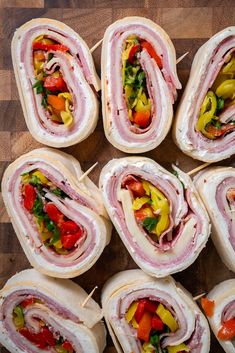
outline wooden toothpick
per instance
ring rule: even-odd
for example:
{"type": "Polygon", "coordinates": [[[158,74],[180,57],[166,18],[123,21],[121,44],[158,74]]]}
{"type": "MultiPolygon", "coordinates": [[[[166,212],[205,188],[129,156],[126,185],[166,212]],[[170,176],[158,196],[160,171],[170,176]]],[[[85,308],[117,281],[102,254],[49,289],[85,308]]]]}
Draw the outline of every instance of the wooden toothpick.
{"type": "Polygon", "coordinates": [[[98,161],[93,165],[85,172],[84,172],[78,180],[78,182],[81,182],[94,168],[98,165],[98,161]]]}
{"type": "Polygon", "coordinates": [[[103,38],[95,44],[90,50],[91,53],[93,53],[101,44],[103,40],[103,38]]]}
{"type": "Polygon", "coordinates": [[[203,293],[194,297],[193,298],[194,301],[196,301],[201,298],[205,296],[206,294],[207,293],[203,293]]]}
{"type": "Polygon", "coordinates": [[[176,64],[177,64],[183,60],[189,53],[190,52],[187,52],[185,53],[180,57],[176,60],[176,64]]]}
{"type": "Polygon", "coordinates": [[[94,293],[97,288],[99,287],[97,286],[94,287],[94,288],[86,298],[82,304],[80,305],[83,307],[85,307],[87,303],[94,293]]]}
{"type": "Polygon", "coordinates": [[[206,163],[203,164],[199,166],[188,172],[187,173],[189,176],[196,173],[201,170],[205,168],[211,164],[211,163],[206,162],[206,163]]]}

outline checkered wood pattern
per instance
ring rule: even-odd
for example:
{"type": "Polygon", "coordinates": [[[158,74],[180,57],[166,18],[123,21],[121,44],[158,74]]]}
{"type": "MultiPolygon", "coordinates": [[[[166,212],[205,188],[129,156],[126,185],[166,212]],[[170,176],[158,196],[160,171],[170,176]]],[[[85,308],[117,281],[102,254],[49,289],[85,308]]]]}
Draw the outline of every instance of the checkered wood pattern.
{"type": "MultiPolygon", "coordinates": [[[[136,15],[148,17],[163,27],[171,37],[176,48],[177,57],[181,56],[184,52],[189,51],[189,55],[178,65],[178,75],[184,87],[186,83],[190,68],[195,52],[208,38],[220,30],[230,25],[235,25],[235,0],[229,0],[89,0],[0,0],[0,37],[2,45],[0,53],[0,177],[8,164],[22,154],[40,146],[32,137],[26,127],[18,95],[11,61],[10,46],[11,39],[15,29],[32,18],[41,17],[53,18],[64,22],[70,26],[82,36],[90,47],[101,39],[106,28],[112,22],[125,16],[136,15]]],[[[216,283],[235,276],[222,263],[211,241],[207,245],[195,263],[182,273],[173,276],[179,281],[194,295],[210,290],[216,283]]],[[[75,280],[89,292],[97,284],[100,289],[95,293],[94,298],[99,301],[101,288],[107,279],[120,270],[135,268],[136,266],[114,230],[111,242],[93,268],[75,280]]],[[[63,149],[77,158],[81,163],[83,170],[88,169],[94,162],[99,161],[98,167],[91,174],[91,179],[97,183],[101,168],[112,158],[121,157],[125,155],[107,142],[103,132],[101,113],[100,120],[94,133],[85,141],[75,146],[63,149]]],[[[3,204],[0,193],[0,286],[4,284],[6,280],[16,272],[29,267],[29,264],[20,246],[3,204]]],[[[145,154],[170,170],[172,163],[177,163],[182,170],[189,171],[202,163],[184,155],[174,144],[170,133],[163,143],[155,150],[145,154]]],[[[211,353],[222,353],[222,349],[212,335],[211,353]]],[[[101,52],[100,47],[93,54],[98,73],[100,73],[100,56],[101,52]]],[[[108,343],[105,353],[116,353],[115,349],[109,336],[108,343]]],[[[219,164],[235,166],[235,160],[231,158],[219,164]]],[[[0,352],[7,352],[5,348],[0,348],[0,352]]]]}

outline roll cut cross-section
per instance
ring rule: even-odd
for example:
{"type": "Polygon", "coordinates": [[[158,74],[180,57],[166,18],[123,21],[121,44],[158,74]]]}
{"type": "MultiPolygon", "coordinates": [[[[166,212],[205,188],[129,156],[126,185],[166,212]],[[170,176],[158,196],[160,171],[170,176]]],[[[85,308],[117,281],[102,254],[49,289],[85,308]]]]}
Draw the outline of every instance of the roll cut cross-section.
{"type": "Polygon", "coordinates": [[[174,175],[149,158],[141,157],[129,157],[110,161],[102,170],[100,178],[100,187],[106,209],[122,240],[133,259],[141,269],[151,275],[158,277],[163,277],[183,270],[193,263],[206,243],[210,233],[209,217],[191,180],[188,175],[174,166],[174,175]]]}
{"type": "Polygon", "coordinates": [[[234,117],[235,111],[235,27],[229,27],[216,34],[201,47],[199,49],[194,58],[188,82],[176,114],[176,120],[174,126],[173,135],[176,143],[183,152],[194,158],[207,162],[215,162],[227,158],[235,153],[235,121],[234,117]]]}
{"type": "Polygon", "coordinates": [[[97,93],[100,88],[100,82],[95,70],[92,56],[87,45],[81,37],[67,25],[55,20],[42,18],[29,21],[16,30],[12,42],[12,60],[22,107],[28,129],[35,139],[44,144],[54,147],[66,147],[80,142],[89,136],[95,129],[98,117],[98,104],[97,93]]]}
{"type": "Polygon", "coordinates": [[[120,150],[130,153],[138,153],[151,150],[158,146],[166,136],[172,123],[173,111],[172,107],[177,95],[176,90],[181,88],[176,71],[176,57],[174,47],[169,37],[162,28],[147,18],[139,17],[128,17],[117,21],[108,27],[104,35],[102,50],[102,99],[104,126],[106,136],[110,143],[120,150]]]}
{"type": "Polygon", "coordinates": [[[102,319],[102,312],[99,306],[93,299],[89,299],[84,308],[82,305],[88,294],[78,285],[69,280],[53,279],[41,274],[33,269],[29,269],[21,272],[12,277],[6,284],[0,292],[0,343],[12,353],[26,352],[31,353],[47,352],[64,353],[102,353],[106,343],[106,332],[103,324],[100,320],[102,319]]]}
{"type": "Polygon", "coordinates": [[[226,353],[235,353],[235,279],[231,279],[220,283],[211,290],[208,295],[204,302],[205,311],[207,314],[210,325],[216,337],[226,353]],[[210,307],[213,309],[208,312],[207,308],[210,307]]]}
{"type": "Polygon", "coordinates": [[[156,279],[145,274],[140,270],[131,270],[121,272],[112,277],[105,285],[102,294],[102,304],[106,323],[118,353],[176,353],[180,352],[201,353],[208,353],[210,346],[210,330],[206,319],[194,302],[191,295],[180,285],[169,276],[163,279],[156,279]]]}
{"type": "Polygon", "coordinates": [[[229,167],[211,167],[198,174],[195,178],[195,184],[206,207],[211,219],[212,225],[212,239],[217,250],[220,255],[223,262],[227,265],[229,269],[235,272],[235,168],[229,167]]]}
{"type": "Polygon", "coordinates": [[[20,157],[7,168],[4,174],[2,182],[2,192],[5,205],[14,227],[15,231],[23,249],[31,265],[44,274],[56,277],[72,278],[85,272],[95,263],[110,240],[111,226],[106,213],[99,190],[87,176],[79,183],[79,179],[83,173],[77,160],[71,156],[64,153],[47,148],[42,148],[28,153],[20,157]]]}

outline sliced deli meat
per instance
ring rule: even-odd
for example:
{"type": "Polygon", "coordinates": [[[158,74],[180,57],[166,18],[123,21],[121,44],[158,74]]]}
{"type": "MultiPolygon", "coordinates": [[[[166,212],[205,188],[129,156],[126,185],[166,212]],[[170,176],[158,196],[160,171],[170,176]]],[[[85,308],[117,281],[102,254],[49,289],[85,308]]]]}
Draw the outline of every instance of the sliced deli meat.
{"type": "Polygon", "coordinates": [[[30,269],[18,273],[9,280],[0,292],[0,343],[12,353],[26,352],[31,353],[47,352],[68,353],[102,353],[106,343],[106,332],[103,324],[100,320],[102,319],[102,313],[100,307],[91,297],[84,307],[82,305],[88,294],[78,285],[69,280],[53,279],[41,274],[34,269],[30,269]]]}
{"type": "Polygon", "coordinates": [[[176,90],[181,88],[176,71],[176,57],[174,47],[169,37],[162,28],[147,18],[139,17],[127,17],[113,23],[105,32],[102,47],[102,101],[104,126],[105,134],[110,143],[120,150],[130,153],[139,153],[151,150],[158,146],[166,136],[172,123],[173,111],[172,106],[177,96],[176,90]]]}
{"type": "Polygon", "coordinates": [[[79,163],[75,158],[64,153],[47,148],[42,148],[30,152],[20,157],[7,168],[4,174],[2,182],[2,194],[5,205],[20,243],[31,265],[45,274],[56,277],[72,278],[85,272],[97,261],[105,246],[109,243],[111,231],[111,225],[104,207],[99,190],[87,176],[80,181],[78,180],[83,174],[79,163]]]}
{"type": "Polygon", "coordinates": [[[207,162],[215,162],[227,158],[235,153],[235,27],[228,27],[215,35],[210,39],[199,49],[194,58],[188,82],[177,111],[173,134],[176,143],[183,152],[194,158],[207,162]]]}
{"type": "Polygon", "coordinates": [[[68,26],[58,21],[44,18],[31,20],[17,29],[12,40],[12,58],[14,70],[22,107],[28,129],[35,139],[44,144],[54,147],[66,147],[80,142],[89,136],[95,129],[98,117],[98,104],[97,93],[100,88],[100,82],[96,73],[92,56],[87,45],[81,37],[68,26]]]}
{"type": "Polygon", "coordinates": [[[103,168],[100,178],[100,185],[105,206],[109,215],[129,253],[140,268],[149,274],[158,277],[163,277],[169,274],[178,272],[183,270],[193,263],[206,243],[210,233],[209,217],[189,176],[174,166],[174,175],[163,168],[153,160],[143,157],[127,157],[125,158],[112,160],[103,168]]]}
{"type": "Polygon", "coordinates": [[[208,295],[207,298],[203,298],[202,305],[204,309],[207,314],[210,325],[216,337],[223,349],[227,353],[235,353],[235,279],[231,279],[220,283],[211,290],[208,295]],[[209,305],[213,307],[213,309],[208,315],[207,308],[209,305]]]}
{"type": "Polygon", "coordinates": [[[175,353],[180,352],[203,353],[209,352],[210,346],[210,331],[207,321],[193,300],[190,294],[179,284],[175,282],[173,278],[169,276],[163,279],[156,279],[149,276],[140,270],[131,270],[121,272],[113,276],[105,285],[102,292],[102,305],[108,329],[118,353],[156,353],[160,352],[175,353]]]}
{"type": "Polygon", "coordinates": [[[199,193],[210,216],[212,224],[212,239],[217,250],[220,255],[222,260],[231,271],[235,272],[235,168],[229,167],[212,167],[207,169],[206,169],[197,175],[194,180],[199,193]]]}

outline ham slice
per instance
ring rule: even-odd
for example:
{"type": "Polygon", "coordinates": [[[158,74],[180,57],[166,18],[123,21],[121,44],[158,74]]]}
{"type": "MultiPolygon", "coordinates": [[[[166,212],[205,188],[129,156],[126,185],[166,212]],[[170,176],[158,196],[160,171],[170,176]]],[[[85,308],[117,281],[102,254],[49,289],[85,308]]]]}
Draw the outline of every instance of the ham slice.
{"type": "MultiPolygon", "coordinates": [[[[73,346],[76,352],[83,353],[99,353],[103,352],[106,342],[106,331],[102,322],[102,313],[100,307],[93,299],[89,300],[84,308],[82,304],[88,295],[80,286],[69,280],[55,279],[50,278],[39,273],[33,269],[29,269],[21,272],[12,277],[6,284],[0,292],[0,343],[12,353],[24,352],[33,353],[38,353],[42,351],[41,349],[20,334],[13,322],[13,310],[17,306],[24,300],[32,297],[40,300],[40,303],[35,302],[24,309],[25,326],[33,332],[37,333],[40,329],[39,321],[37,319],[41,319],[57,337],[61,336],[73,346]]],[[[55,352],[55,349],[48,347],[47,352],[55,352]]]]}
{"type": "Polygon", "coordinates": [[[169,276],[163,279],[156,279],[147,275],[140,270],[130,270],[121,272],[113,276],[105,285],[102,292],[102,305],[107,326],[114,343],[116,349],[118,353],[130,353],[128,352],[142,353],[141,344],[137,337],[136,331],[132,327],[125,319],[125,315],[132,303],[142,298],[146,298],[163,304],[172,314],[177,322],[179,327],[175,333],[164,334],[160,336],[160,344],[161,348],[177,345],[181,343],[186,343],[189,347],[191,353],[204,353],[209,352],[210,346],[210,332],[208,324],[204,316],[194,302],[190,294],[179,284],[175,282],[173,278],[169,276]]]}
{"type": "Polygon", "coordinates": [[[71,278],[80,275],[89,269],[95,263],[110,240],[111,230],[111,225],[104,207],[100,193],[98,189],[87,176],[80,183],[78,180],[83,173],[79,163],[75,158],[64,153],[47,148],[44,148],[32,151],[20,157],[7,168],[4,174],[2,182],[2,192],[5,205],[14,227],[15,231],[23,249],[31,265],[39,271],[51,276],[65,278],[71,278]],[[74,222],[83,230],[82,236],[78,241],[75,248],[66,254],[59,254],[50,247],[44,245],[32,214],[24,208],[21,181],[21,174],[33,171],[36,169],[41,171],[54,185],[62,190],[67,196],[62,198],[45,189],[46,193],[44,197],[55,205],[61,213],[74,222]]]}
{"type": "Polygon", "coordinates": [[[104,204],[115,227],[124,244],[138,266],[144,271],[151,275],[158,277],[163,277],[183,270],[193,263],[205,245],[210,233],[210,229],[209,218],[197,192],[190,178],[176,167],[173,168],[178,174],[178,178],[163,168],[153,160],[143,157],[128,157],[112,160],[103,168],[100,178],[100,187],[103,194],[104,204]],[[123,183],[129,175],[143,179],[151,183],[159,189],[166,197],[170,205],[170,224],[167,230],[160,236],[159,243],[153,241],[143,228],[136,221],[132,207],[132,199],[131,192],[127,189],[122,187],[123,183]]]}
{"type": "MultiPolygon", "coordinates": [[[[173,135],[175,142],[182,151],[193,158],[207,162],[216,162],[227,158],[235,153],[235,128],[225,135],[214,140],[209,139],[202,135],[195,127],[199,114],[202,103],[208,91],[211,87],[228,56],[235,50],[235,27],[228,27],[215,35],[204,44],[197,52],[193,61],[189,79],[185,90],[176,113],[176,118],[173,131],[173,135]]],[[[234,111],[233,107],[225,114],[221,113],[222,120],[231,120],[231,115],[234,111]]],[[[215,114],[220,120],[220,113],[215,114]]]]}
{"type": "Polygon", "coordinates": [[[207,210],[211,219],[212,225],[212,239],[217,250],[220,255],[222,260],[229,269],[235,272],[235,168],[229,167],[212,167],[204,170],[195,177],[195,184],[207,210]],[[233,197],[229,196],[233,194],[233,197]]]}
{"type": "Polygon", "coordinates": [[[172,105],[177,96],[176,89],[180,89],[181,85],[178,79],[176,71],[176,58],[174,46],[165,31],[159,26],[150,20],[142,17],[128,17],[117,21],[107,28],[104,36],[102,50],[102,99],[104,128],[107,139],[117,148],[128,153],[139,153],[151,150],[158,146],[166,136],[170,128],[173,115],[173,110],[172,105]],[[122,82],[122,53],[124,49],[124,44],[127,38],[132,35],[135,35],[141,39],[145,40],[151,44],[155,51],[162,61],[163,69],[159,68],[155,61],[148,53],[145,49],[141,51],[139,60],[146,77],[147,87],[148,92],[151,102],[151,110],[152,120],[149,126],[142,130],[132,125],[128,116],[127,105],[125,100],[123,83],[122,82]]]}
{"type": "Polygon", "coordinates": [[[214,313],[211,317],[208,318],[211,328],[223,349],[227,353],[235,353],[235,345],[234,340],[222,340],[218,339],[217,335],[219,330],[221,326],[224,322],[233,318],[235,319],[235,279],[231,279],[220,283],[211,290],[207,296],[209,300],[214,301],[215,304],[214,313]]]}
{"type": "Polygon", "coordinates": [[[66,147],[80,142],[89,136],[94,130],[96,126],[98,118],[98,106],[97,93],[100,89],[100,82],[95,70],[93,59],[88,47],[84,40],[74,31],[66,25],[58,21],[44,18],[31,20],[16,30],[12,42],[12,58],[16,80],[20,97],[22,108],[28,129],[35,139],[41,143],[54,147],[66,147]],[[45,68],[48,73],[54,71],[52,68],[59,67],[73,100],[73,123],[69,127],[64,124],[59,124],[51,120],[49,112],[41,106],[42,95],[37,93],[32,87],[35,83],[33,61],[33,53],[32,44],[36,37],[44,35],[60,44],[67,46],[70,52],[64,53],[60,51],[49,51],[53,55],[53,59],[47,63],[53,65],[51,69],[50,65],[45,68]]]}

